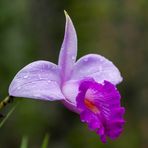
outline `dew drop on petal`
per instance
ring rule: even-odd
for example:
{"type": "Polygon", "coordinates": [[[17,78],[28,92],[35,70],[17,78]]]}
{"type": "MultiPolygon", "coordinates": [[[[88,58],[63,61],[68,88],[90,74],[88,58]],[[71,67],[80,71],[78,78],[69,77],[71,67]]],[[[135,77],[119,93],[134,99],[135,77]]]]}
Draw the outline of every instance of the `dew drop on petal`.
{"type": "Polygon", "coordinates": [[[19,90],[22,88],[20,86],[16,88],[19,90]]]}
{"type": "Polygon", "coordinates": [[[55,69],[57,67],[54,65],[50,68],[55,69]]]}
{"type": "Polygon", "coordinates": [[[75,60],[75,56],[72,56],[72,60],[75,60]]]}
{"type": "Polygon", "coordinates": [[[39,79],[42,79],[40,75],[38,75],[39,79]]]}
{"type": "Polygon", "coordinates": [[[28,78],[28,75],[26,75],[25,74],[24,79],[28,78]]]}
{"type": "Polygon", "coordinates": [[[87,62],[88,60],[88,58],[84,58],[84,61],[87,62]]]}
{"type": "Polygon", "coordinates": [[[103,62],[105,60],[102,58],[100,58],[100,62],[103,62]]]}

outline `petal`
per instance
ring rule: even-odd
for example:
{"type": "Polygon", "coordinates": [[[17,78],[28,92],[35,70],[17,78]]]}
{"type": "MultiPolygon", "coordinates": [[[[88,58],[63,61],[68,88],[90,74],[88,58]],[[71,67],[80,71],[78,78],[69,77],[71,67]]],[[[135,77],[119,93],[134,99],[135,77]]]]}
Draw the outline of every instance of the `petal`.
{"type": "Polygon", "coordinates": [[[101,124],[101,123],[97,116],[88,110],[84,110],[86,111],[82,111],[80,114],[80,118],[82,122],[86,122],[87,123],[90,130],[97,130],[95,129],[100,128],[101,124]]]}
{"type": "Polygon", "coordinates": [[[72,111],[78,114],[80,113],[80,111],[75,105],[70,102],[66,100],[62,100],[63,105],[65,105],[65,107],[71,111],[72,111]]]}
{"type": "Polygon", "coordinates": [[[77,37],[75,29],[71,20],[68,14],[65,11],[66,20],[65,33],[64,37],[64,41],[63,41],[59,57],[59,66],[61,70],[61,78],[63,82],[69,79],[69,77],[70,77],[73,66],[76,60],[77,52],[77,37]]]}
{"type": "Polygon", "coordinates": [[[73,71],[71,78],[72,79],[76,80],[83,79],[85,77],[90,77],[94,78],[97,82],[101,83],[105,81],[103,80],[106,80],[116,85],[122,81],[122,78],[119,71],[115,65],[110,61],[102,56],[95,54],[89,54],[81,58],[75,63],[73,71]]]}
{"type": "MultiPolygon", "coordinates": [[[[75,113],[79,113],[81,110],[81,108],[78,108],[76,102],[76,98],[79,93],[80,95],[79,89],[81,81],[71,80],[66,82],[62,85],[62,92],[65,97],[65,100],[63,100],[63,104],[69,109],[72,111],[77,112],[75,113]]],[[[93,79],[87,78],[84,80],[88,82],[86,83],[90,83],[86,80],[91,80],[93,79]]],[[[84,92],[82,92],[82,95],[84,95],[84,92]]]]}
{"type": "Polygon", "coordinates": [[[59,100],[64,99],[64,97],[61,92],[59,85],[60,85],[60,79],[58,66],[50,62],[44,61],[36,61],[26,66],[21,70],[20,70],[14,78],[9,87],[9,94],[10,96],[21,97],[38,99],[45,100],[59,100]]]}
{"type": "Polygon", "coordinates": [[[79,87],[79,93],[76,98],[76,100],[77,106],[80,111],[81,121],[87,123],[90,129],[97,130],[97,134],[101,137],[102,142],[106,142],[106,139],[107,135],[110,139],[114,139],[116,138],[120,135],[123,130],[123,127],[125,122],[123,117],[125,110],[121,105],[120,100],[121,97],[119,92],[115,86],[109,82],[105,80],[103,84],[95,82],[93,79],[85,79],[80,82],[79,87]]]}
{"type": "Polygon", "coordinates": [[[68,81],[64,83],[62,88],[62,92],[64,95],[66,99],[63,101],[66,101],[70,104],[74,106],[76,106],[76,97],[78,94],[79,89],[78,91],[79,87],[79,81],[68,81]]]}

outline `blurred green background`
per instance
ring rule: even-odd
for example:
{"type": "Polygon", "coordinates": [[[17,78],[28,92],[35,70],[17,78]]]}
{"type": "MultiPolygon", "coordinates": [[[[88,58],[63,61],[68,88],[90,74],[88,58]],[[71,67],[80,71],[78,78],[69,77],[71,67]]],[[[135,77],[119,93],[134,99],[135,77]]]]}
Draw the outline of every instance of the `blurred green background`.
{"type": "Polygon", "coordinates": [[[11,0],[0,0],[0,96],[2,100],[8,93],[8,87],[15,74],[23,67],[31,62],[39,59],[51,61],[57,63],[58,55],[63,38],[65,21],[63,10],[67,10],[73,21],[77,31],[79,48],[78,53],[78,57],[90,53],[97,53],[102,55],[113,61],[116,66],[120,69],[124,80],[118,87],[122,95],[122,103],[126,108],[126,113],[125,117],[126,121],[125,129],[122,135],[115,141],[110,141],[105,145],[101,143],[98,136],[94,133],[89,131],[86,125],[80,122],[78,115],[68,110],[59,102],[47,102],[28,99],[17,99],[0,112],[6,115],[16,102],[20,102],[13,113],[8,119],[0,130],[0,148],[19,148],[22,140],[25,135],[29,140],[29,148],[39,148],[46,134],[49,134],[49,147],[52,148],[123,148],[148,148],[148,62],[148,0],[68,0],[11,0]]]}

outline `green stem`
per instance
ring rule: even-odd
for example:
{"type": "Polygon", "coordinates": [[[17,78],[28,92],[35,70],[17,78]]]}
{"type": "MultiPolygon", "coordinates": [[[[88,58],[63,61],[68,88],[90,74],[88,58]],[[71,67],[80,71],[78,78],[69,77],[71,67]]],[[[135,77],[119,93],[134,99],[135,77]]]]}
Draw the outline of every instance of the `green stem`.
{"type": "Polygon", "coordinates": [[[13,98],[12,96],[7,96],[5,99],[0,102],[0,109],[3,109],[5,105],[6,106],[8,103],[12,102],[13,98]]]}
{"type": "Polygon", "coordinates": [[[17,105],[17,104],[12,108],[11,109],[8,113],[0,123],[0,128],[1,128],[10,116],[13,112],[15,109],[17,105]]]}

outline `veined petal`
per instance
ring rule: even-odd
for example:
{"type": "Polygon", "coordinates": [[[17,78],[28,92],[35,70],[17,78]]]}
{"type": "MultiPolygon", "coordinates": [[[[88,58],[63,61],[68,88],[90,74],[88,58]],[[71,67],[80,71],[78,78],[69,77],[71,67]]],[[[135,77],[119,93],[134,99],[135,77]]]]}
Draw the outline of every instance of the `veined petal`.
{"type": "Polygon", "coordinates": [[[119,71],[115,65],[110,61],[104,57],[100,55],[94,54],[89,54],[85,56],[84,56],[77,61],[74,66],[73,72],[71,78],[71,79],[76,80],[83,79],[85,77],[91,77],[95,79],[95,81],[99,82],[100,83],[104,82],[104,80],[106,80],[110,82],[115,85],[121,82],[122,80],[122,78],[119,71]]]}
{"type": "Polygon", "coordinates": [[[123,130],[123,127],[125,122],[123,116],[125,111],[124,107],[121,107],[120,97],[121,97],[119,92],[115,86],[111,83],[105,80],[103,84],[95,82],[93,79],[85,79],[80,83],[79,90],[79,94],[78,94],[76,99],[77,105],[77,107],[80,111],[80,117],[82,122],[86,122],[91,130],[93,130],[97,132],[97,133],[100,137],[101,141],[105,143],[106,141],[106,137],[108,137],[112,139],[116,139],[120,135],[123,130]]]}
{"type": "Polygon", "coordinates": [[[64,83],[62,88],[62,92],[64,95],[66,99],[63,101],[65,101],[73,106],[76,106],[76,97],[78,94],[79,89],[78,91],[79,87],[79,81],[75,81],[71,80],[73,81],[68,81],[64,83]]]}
{"type": "Polygon", "coordinates": [[[61,92],[60,87],[60,76],[58,66],[50,62],[46,61],[36,61],[26,66],[21,70],[20,70],[14,78],[9,87],[9,94],[10,96],[21,97],[38,99],[45,100],[60,100],[64,99],[64,97],[61,92]]]}
{"type": "Polygon", "coordinates": [[[69,77],[70,77],[73,66],[76,60],[77,52],[77,37],[75,29],[71,20],[68,14],[65,11],[66,20],[65,33],[64,38],[61,49],[59,57],[59,66],[61,70],[61,78],[63,82],[69,79],[69,77]]]}
{"type": "MultiPolygon", "coordinates": [[[[70,80],[66,82],[62,85],[62,92],[65,97],[64,101],[63,99],[63,104],[69,109],[77,113],[80,113],[81,109],[77,107],[77,105],[76,98],[79,93],[80,85],[81,81],[75,80],[70,80]]],[[[85,82],[86,80],[88,84],[92,78],[85,78],[85,82]]],[[[86,86],[87,88],[87,85],[86,86]]]]}

